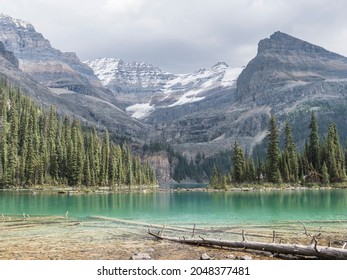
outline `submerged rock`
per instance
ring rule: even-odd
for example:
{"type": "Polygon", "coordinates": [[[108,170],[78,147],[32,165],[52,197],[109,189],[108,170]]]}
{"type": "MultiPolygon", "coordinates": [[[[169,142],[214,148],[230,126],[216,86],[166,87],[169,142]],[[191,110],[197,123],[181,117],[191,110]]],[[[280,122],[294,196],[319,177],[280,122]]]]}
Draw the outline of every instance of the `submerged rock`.
{"type": "Polygon", "coordinates": [[[246,255],[238,257],[239,260],[253,260],[253,258],[251,256],[246,255]]]}
{"type": "Polygon", "coordinates": [[[200,260],[211,260],[211,257],[207,254],[205,253],[201,255],[200,260]]]}
{"type": "Polygon", "coordinates": [[[228,255],[227,258],[230,259],[235,260],[237,257],[235,255],[231,254],[232,255],[228,255]]]}
{"type": "Polygon", "coordinates": [[[150,260],[152,259],[150,255],[147,253],[136,253],[138,254],[134,254],[130,259],[131,260],[150,260]]]}

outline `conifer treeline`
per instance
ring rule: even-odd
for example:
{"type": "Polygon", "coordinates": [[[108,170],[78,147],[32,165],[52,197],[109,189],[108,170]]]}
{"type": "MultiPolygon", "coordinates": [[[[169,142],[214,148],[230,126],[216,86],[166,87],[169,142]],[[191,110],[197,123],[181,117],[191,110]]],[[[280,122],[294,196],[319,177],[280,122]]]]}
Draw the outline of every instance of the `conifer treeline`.
{"type": "Polygon", "coordinates": [[[150,185],[156,183],[155,173],[148,163],[142,165],[139,159],[133,156],[129,148],[116,145],[111,142],[107,130],[102,140],[95,129],[84,129],[76,118],[72,120],[67,115],[63,118],[58,117],[56,110],[52,107],[48,113],[21,93],[2,84],[0,88],[0,187],[61,184],[73,186],[95,186],[150,185]]]}
{"type": "Polygon", "coordinates": [[[310,133],[309,138],[302,151],[298,151],[294,142],[289,123],[287,122],[284,129],[284,149],[280,150],[279,139],[279,133],[277,123],[274,115],[270,119],[267,138],[268,143],[267,148],[266,159],[262,160],[258,158],[246,157],[245,153],[240,145],[236,141],[233,146],[232,169],[228,174],[224,175],[219,172],[215,166],[213,169],[210,181],[210,186],[216,188],[225,188],[234,183],[261,183],[265,182],[276,183],[293,183],[291,184],[319,183],[325,185],[332,183],[342,182],[346,180],[346,169],[347,147],[344,153],[340,143],[338,131],[335,123],[331,122],[329,126],[327,135],[320,141],[318,131],[318,124],[315,113],[312,112],[310,124],[309,123],[310,133]]]}

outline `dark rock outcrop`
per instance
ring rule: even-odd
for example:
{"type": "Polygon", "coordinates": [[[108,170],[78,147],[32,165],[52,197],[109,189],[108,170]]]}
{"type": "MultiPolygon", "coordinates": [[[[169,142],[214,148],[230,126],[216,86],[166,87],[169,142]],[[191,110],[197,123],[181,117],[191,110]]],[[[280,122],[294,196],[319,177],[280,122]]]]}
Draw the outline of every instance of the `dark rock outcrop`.
{"type": "Polygon", "coordinates": [[[1,41],[0,44],[0,55],[12,64],[17,68],[19,67],[19,62],[15,55],[11,52],[6,50],[4,45],[1,41]]]}

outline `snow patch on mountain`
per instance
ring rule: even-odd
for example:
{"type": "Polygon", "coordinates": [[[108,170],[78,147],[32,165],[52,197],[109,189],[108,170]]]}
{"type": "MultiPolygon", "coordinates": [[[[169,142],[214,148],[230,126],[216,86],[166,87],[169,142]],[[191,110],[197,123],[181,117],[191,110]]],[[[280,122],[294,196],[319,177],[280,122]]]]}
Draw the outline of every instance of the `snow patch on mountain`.
{"type": "Polygon", "coordinates": [[[125,110],[134,117],[139,119],[144,118],[150,114],[157,108],[168,108],[201,101],[205,99],[208,92],[214,89],[232,87],[236,86],[236,81],[243,68],[232,68],[223,62],[219,62],[208,69],[203,68],[193,73],[183,74],[174,74],[163,71],[158,68],[148,63],[140,62],[126,63],[119,59],[113,58],[102,58],[91,61],[84,62],[92,68],[95,74],[100,80],[102,84],[112,91],[116,96],[122,94],[123,101],[128,96],[133,100],[130,105],[125,110]],[[135,100],[141,97],[140,102],[135,100]]]}
{"type": "Polygon", "coordinates": [[[182,105],[186,104],[200,101],[204,99],[206,97],[198,97],[197,95],[203,91],[200,90],[193,90],[186,93],[179,97],[179,98],[176,102],[172,104],[167,106],[168,107],[172,107],[180,105],[182,105]]]}
{"type": "Polygon", "coordinates": [[[138,88],[152,88],[156,89],[162,87],[166,82],[174,77],[174,75],[163,71],[156,67],[148,63],[142,62],[137,62],[127,63],[120,59],[114,58],[100,58],[95,60],[91,60],[84,62],[91,68],[92,68],[95,74],[103,84],[114,92],[126,92],[137,91],[138,88]]]}
{"type": "Polygon", "coordinates": [[[135,104],[126,108],[126,111],[131,114],[132,117],[138,119],[144,118],[146,116],[152,111],[154,106],[149,104],[150,103],[146,103],[138,104],[140,103],[136,104],[135,104]]]}
{"type": "Polygon", "coordinates": [[[89,60],[85,62],[88,66],[92,68],[103,85],[105,85],[109,84],[117,73],[116,72],[119,67],[119,63],[122,61],[120,59],[108,58],[102,58],[104,59],[89,61],[89,60]]]}
{"type": "Polygon", "coordinates": [[[33,27],[31,23],[20,19],[15,19],[3,13],[0,13],[0,19],[3,23],[8,24],[12,22],[16,25],[17,28],[22,28],[26,29],[31,28],[33,29],[33,27]]]}
{"type": "Polygon", "coordinates": [[[230,86],[236,83],[238,77],[244,68],[244,67],[240,68],[230,68],[226,70],[222,80],[221,79],[221,84],[223,87],[230,86]]]}

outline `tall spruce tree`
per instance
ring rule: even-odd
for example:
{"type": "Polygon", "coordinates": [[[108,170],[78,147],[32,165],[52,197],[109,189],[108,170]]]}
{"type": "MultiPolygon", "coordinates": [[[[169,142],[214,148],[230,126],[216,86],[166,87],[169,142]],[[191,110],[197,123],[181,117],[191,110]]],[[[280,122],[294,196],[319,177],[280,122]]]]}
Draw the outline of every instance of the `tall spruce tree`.
{"type": "Polygon", "coordinates": [[[102,145],[101,156],[101,176],[100,174],[101,180],[101,185],[108,185],[109,173],[110,149],[109,134],[107,130],[106,130],[103,143],[102,145]]]}
{"type": "Polygon", "coordinates": [[[338,131],[335,123],[330,123],[329,128],[327,142],[327,165],[329,176],[331,182],[340,182],[344,181],[346,176],[345,171],[345,166],[342,148],[340,144],[338,131]]]}
{"type": "Polygon", "coordinates": [[[286,122],[285,125],[285,144],[284,155],[284,159],[288,172],[288,182],[295,183],[297,183],[299,178],[298,174],[299,174],[298,160],[296,150],[296,146],[294,142],[290,126],[288,122],[286,122]]]}
{"type": "Polygon", "coordinates": [[[269,182],[276,183],[280,183],[281,181],[280,168],[279,162],[280,164],[280,157],[279,138],[279,134],[277,126],[277,122],[274,116],[272,115],[270,119],[267,138],[268,136],[267,158],[267,178],[269,182]]]}
{"type": "Polygon", "coordinates": [[[239,183],[245,181],[246,163],[244,154],[243,150],[237,142],[235,140],[233,148],[233,166],[232,177],[234,181],[234,182],[239,183]]]}
{"type": "Polygon", "coordinates": [[[212,173],[211,176],[210,181],[209,183],[210,187],[215,188],[219,188],[220,186],[219,187],[220,183],[219,185],[220,179],[220,175],[217,169],[216,165],[213,165],[212,173]]]}
{"type": "Polygon", "coordinates": [[[318,124],[315,112],[313,111],[312,110],[310,125],[309,124],[310,132],[309,138],[308,157],[309,161],[312,166],[316,171],[321,169],[320,168],[320,160],[319,156],[320,152],[320,147],[318,129],[318,124]]]}
{"type": "Polygon", "coordinates": [[[322,184],[324,185],[328,185],[330,181],[329,179],[329,175],[327,166],[324,160],[322,167],[322,172],[321,170],[322,176],[322,184]]]}

